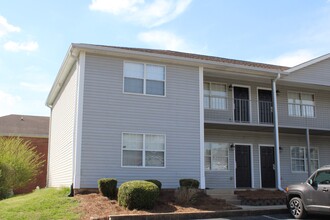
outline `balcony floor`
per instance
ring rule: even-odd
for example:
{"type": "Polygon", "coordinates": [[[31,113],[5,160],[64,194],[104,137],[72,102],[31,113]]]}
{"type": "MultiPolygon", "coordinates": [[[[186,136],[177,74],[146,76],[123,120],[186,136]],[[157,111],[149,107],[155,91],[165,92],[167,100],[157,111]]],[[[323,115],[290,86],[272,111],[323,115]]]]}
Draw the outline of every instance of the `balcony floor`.
{"type": "MultiPolygon", "coordinates": [[[[214,129],[231,130],[242,131],[263,132],[273,132],[274,128],[272,124],[262,124],[240,123],[232,123],[206,122],[205,120],[204,127],[206,129],[214,129]]],[[[302,127],[289,127],[279,126],[279,132],[281,133],[294,134],[305,134],[306,132],[306,128],[302,127]]],[[[330,136],[330,129],[325,129],[309,128],[310,132],[310,136],[311,135],[330,136]]]]}

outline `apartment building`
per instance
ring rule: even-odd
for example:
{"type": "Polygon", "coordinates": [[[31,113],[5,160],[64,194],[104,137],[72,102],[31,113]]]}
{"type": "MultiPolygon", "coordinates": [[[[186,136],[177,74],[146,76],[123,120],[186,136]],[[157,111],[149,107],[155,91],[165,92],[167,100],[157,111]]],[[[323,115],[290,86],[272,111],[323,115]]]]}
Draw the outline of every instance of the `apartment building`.
{"type": "Polygon", "coordinates": [[[83,44],[72,44],[67,53],[46,102],[51,109],[48,178],[48,186],[53,187],[73,185],[75,190],[97,188],[97,179],[104,177],[118,178],[119,183],[135,179],[157,179],[163,183],[164,188],[177,188],[181,178],[192,178],[200,180],[201,188],[280,188],[289,184],[305,180],[310,172],[325,164],[330,164],[330,122],[329,118],[330,100],[330,54],[320,57],[292,68],[245,61],[171,51],[83,44]]]}

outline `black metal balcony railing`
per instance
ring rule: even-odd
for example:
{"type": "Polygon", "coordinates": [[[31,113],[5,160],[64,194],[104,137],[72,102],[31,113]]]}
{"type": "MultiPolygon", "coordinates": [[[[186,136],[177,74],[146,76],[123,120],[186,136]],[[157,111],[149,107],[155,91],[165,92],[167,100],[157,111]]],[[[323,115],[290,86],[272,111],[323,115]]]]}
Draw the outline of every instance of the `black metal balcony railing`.
{"type": "Polygon", "coordinates": [[[273,124],[273,103],[268,101],[260,101],[258,102],[259,112],[259,123],[264,124],[273,124]]]}
{"type": "Polygon", "coordinates": [[[234,121],[237,122],[242,123],[246,123],[250,122],[250,101],[245,99],[234,99],[234,121]]]}
{"type": "MultiPolygon", "coordinates": [[[[204,97],[204,101],[205,109],[204,113],[205,121],[219,123],[241,123],[248,124],[271,125],[274,123],[273,112],[273,103],[270,101],[258,101],[243,99],[233,99],[221,97],[204,97]]],[[[320,108],[316,118],[316,108],[314,105],[302,104],[296,104],[285,102],[279,102],[277,106],[279,125],[286,127],[297,127],[301,128],[303,127],[318,128],[322,129],[323,128],[330,129],[330,123],[327,119],[325,108],[320,108]]]]}

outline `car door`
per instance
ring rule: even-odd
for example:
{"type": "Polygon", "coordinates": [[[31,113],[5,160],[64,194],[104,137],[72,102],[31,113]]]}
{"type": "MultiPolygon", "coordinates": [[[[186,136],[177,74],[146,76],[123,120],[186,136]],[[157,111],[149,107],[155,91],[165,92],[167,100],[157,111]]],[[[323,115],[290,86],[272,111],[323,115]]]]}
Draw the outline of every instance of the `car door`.
{"type": "Polygon", "coordinates": [[[313,210],[321,212],[329,212],[330,206],[330,170],[321,170],[316,173],[316,174],[313,180],[313,189],[314,189],[311,196],[312,198],[312,204],[310,208],[313,210]]]}

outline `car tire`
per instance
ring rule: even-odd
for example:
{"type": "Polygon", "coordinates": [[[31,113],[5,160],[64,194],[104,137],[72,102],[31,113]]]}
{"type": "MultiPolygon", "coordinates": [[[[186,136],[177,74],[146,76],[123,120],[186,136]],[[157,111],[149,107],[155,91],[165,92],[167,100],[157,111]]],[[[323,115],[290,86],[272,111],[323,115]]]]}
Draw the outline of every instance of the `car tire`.
{"type": "Polygon", "coordinates": [[[305,217],[306,217],[307,213],[304,207],[302,200],[298,197],[293,197],[289,202],[289,208],[290,212],[295,219],[301,219],[305,217]]]}

